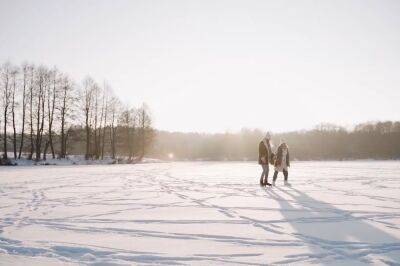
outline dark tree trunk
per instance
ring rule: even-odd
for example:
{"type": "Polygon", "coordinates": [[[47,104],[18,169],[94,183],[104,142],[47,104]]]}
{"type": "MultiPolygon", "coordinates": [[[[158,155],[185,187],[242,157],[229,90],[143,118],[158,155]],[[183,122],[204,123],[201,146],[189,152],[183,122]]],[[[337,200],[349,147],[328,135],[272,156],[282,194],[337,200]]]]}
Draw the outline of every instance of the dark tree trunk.
{"type": "Polygon", "coordinates": [[[53,136],[52,127],[54,119],[54,113],[56,102],[56,81],[57,75],[56,77],[56,72],[54,72],[53,83],[52,96],[51,100],[49,97],[48,101],[50,104],[48,109],[49,115],[49,142],[52,155],[52,158],[55,159],[55,154],[53,142],[53,136]],[[51,109],[50,107],[51,105],[51,109]]]}
{"type": "Polygon", "coordinates": [[[128,150],[128,159],[131,160],[132,158],[132,147],[131,142],[130,129],[128,124],[126,127],[126,134],[128,150]]]}
{"type": "Polygon", "coordinates": [[[33,73],[32,76],[30,91],[30,152],[29,159],[32,160],[34,151],[34,146],[33,121],[33,73]]]}
{"type": "Polygon", "coordinates": [[[66,154],[66,150],[65,129],[65,118],[66,114],[67,96],[67,92],[68,88],[67,85],[67,81],[64,81],[65,83],[63,87],[62,105],[61,108],[61,141],[60,158],[65,158],[66,154]]]}
{"type": "Polygon", "coordinates": [[[105,138],[106,131],[106,127],[104,124],[102,137],[101,152],[101,159],[104,159],[104,154],[105,138]]]}
{"type": "Polygon", "coordinates": [[[90,109],[86,108],[86,115],[85,119],[86,129],[86,148],[85,159],[88,160],[90,156],[90,135],[89,118],[89,110],[90,109]]]}
{"type": "Polygon", "coordinates": [[[4,159],[8,159],[7,140],[7,122],[8,116],[7,118],[8,113],[9,97],[9,87],[8,89],[9,83],[9,74],[7,71],[6,76],[5,85],[4,92],[5,90],[5,95],[2,96],[6,98],[4,99],[5,103],[4,110],[3,116],[4,114],[3,120],[4,118],[4,127],[3,134],[4,142],[3,140],[4,156],[3,154],[4,159]]]}
{"type": "Polygon", "coordinates": [[[17,159],[17,140],[16,136],[17,136],[16,132],[15,113],[15,102],[16,84],[16,73],[14,73],[13,76],[13,81],[12,100],[12,104],[11,108],[12,116],[13,136],[13,147],[14,159],[17,159]]]}
{"type": "Polygon", "coordinates": [[[7,142],[7,115],[8,109],[6,105],[4,108],[4,127],[3,134],[4,142],[3,140],[4,156],[3,154],[4,159],[8,159],[7,142]]]}
{"type": "Polygon", "coordinates": [[[136,157],[135,156],[135,144],[136,134],[135,136],[136,132],[136,129],[135,124],[132,129],[132,131],[131,136],[132,134],[131,141],[131,148],[132,158],[136,157]]]}
{"type": "Polygon", "coordinates": [[[40,160],[41,152],[42,141],[44,124],[45,112],[45,103],[44,90],[43,86],[45,85],[43,83],[44,81],[42,76],[40,82],[39,87],[38,104],[37,117],[37,121],[36,142],[36,148],[35,146],[36,152],[36,158],[35,156],[36,161],[40,160]]]}
{"type": "Polygon", "coordinates": [[[46,160],[47,158],[47,152],[49,145],[49,140],[47,140],[45,144],[45,146],[43,152],[43,160],[46,160]]]}
{"type": "Polygon", "coordinates": [[[24,143],[24,139],[25,131],[24,133],[25,127],[25,119],[26,101],[26,69],[24,69],[23,86],[23,93],[22,112],[22,121],[21,138],[19,150],[18,159],[22,158],[21,157],[23,147],[24,143]]]}

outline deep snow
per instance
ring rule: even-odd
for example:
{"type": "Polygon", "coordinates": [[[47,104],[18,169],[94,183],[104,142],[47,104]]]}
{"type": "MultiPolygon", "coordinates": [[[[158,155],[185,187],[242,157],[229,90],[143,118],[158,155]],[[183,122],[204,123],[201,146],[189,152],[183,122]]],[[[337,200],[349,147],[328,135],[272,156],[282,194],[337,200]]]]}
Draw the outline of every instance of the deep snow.
{"type": "Polygon", "coordinates": [[[329,264],[400,264],[400,162],[367,162],[294,162],[288,174],[293,187],[283,187],[283,177],[279,176],[277,187],[271,188],[258,187],[259,167],[256,163],[213,163],[209,162],[126,165],[0,167],[0,264],[8,265],[97,264],[218,264],[329,264]]]}

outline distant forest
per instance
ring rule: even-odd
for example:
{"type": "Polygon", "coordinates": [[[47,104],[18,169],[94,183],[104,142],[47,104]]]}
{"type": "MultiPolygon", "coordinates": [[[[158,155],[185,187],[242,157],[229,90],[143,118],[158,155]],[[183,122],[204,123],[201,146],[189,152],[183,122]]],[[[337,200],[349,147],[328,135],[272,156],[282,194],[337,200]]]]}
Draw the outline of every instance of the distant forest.
{"type": "MultiPolygon", "coordinates": [[[[384,122],[366,123],[357,125],[350,131],[342,127],[330,124],[321,124],[312,130],[291,132],[279,134],[273,134],[272,141],[276,148],[282,139],[288,144],[292,159],[303,160],[340,160],[363,159],[400,159],[400,122],[384,122]]],[[[240,133],[211,134],[185,133],[174,133],[162,131],[157,132],[157,136],[149,155],[166,159],[173,156],[176,160],[256,160],[258,153],[258,144],[265,135],[264,131],[243,129],[240,133]]]]}
{"type": "Polygon", "coordinates": [[[124,105],[114,93],[109,84],[103,81],[101,85],[88,76],[80,83],[73,80],[66,74],[54,67],[38,66],[26,63],[19,66],[7,62],[0,66],[0,120],[1,130],[0,137],[1,155],[0,164],[10,164],[10,159],[19,159],[23,158],[36,161],[49,159],[64,158],[71,154],[82,154],[86,160],[93,160],[102,159],[106,157],[115,159],[122,156],[127,162],[140,160],[145,156],[152,142],[154,134],[149,109],[145,104],[139,107],[124,105]]]}

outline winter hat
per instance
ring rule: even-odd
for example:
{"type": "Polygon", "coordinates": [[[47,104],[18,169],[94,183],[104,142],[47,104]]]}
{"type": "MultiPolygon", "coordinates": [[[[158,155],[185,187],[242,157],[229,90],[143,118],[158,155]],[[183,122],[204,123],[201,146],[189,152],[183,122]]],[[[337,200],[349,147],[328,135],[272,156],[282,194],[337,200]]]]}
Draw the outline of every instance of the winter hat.
{"type": "Polygon", "coordinates": [[[281,139],[281,142],[279,146],[283,146],[281,147],[288,149],[288,146],[286,142],[284,141],[286,140],[281,139]]]}

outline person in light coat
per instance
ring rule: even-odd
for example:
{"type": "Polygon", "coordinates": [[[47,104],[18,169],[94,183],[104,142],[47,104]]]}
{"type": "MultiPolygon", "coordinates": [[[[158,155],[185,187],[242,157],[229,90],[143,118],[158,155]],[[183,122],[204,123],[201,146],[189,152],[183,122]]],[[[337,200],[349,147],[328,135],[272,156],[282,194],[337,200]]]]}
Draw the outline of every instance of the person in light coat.
{"type": "Polygon", "coordinates": [[[284,142],[279,145],[279,146],[276,153],[276,158],[274,166],[275,166],[275,171],[273,177],[273,184],[274,186],[279,172],[283,172],[284,178],[284,184],[286,185],[290,185],[288,182],[288,167],[290,167],[290,161],[289,150],[288,145],[284,142]]]}

